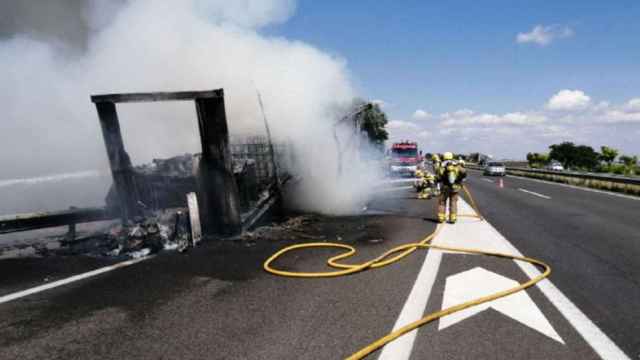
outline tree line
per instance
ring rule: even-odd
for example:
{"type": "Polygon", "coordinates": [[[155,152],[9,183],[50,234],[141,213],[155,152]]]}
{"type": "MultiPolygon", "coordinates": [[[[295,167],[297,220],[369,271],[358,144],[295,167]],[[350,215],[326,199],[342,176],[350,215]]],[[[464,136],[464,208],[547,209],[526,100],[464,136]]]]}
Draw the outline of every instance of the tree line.
{"type": "Polygon", "coordinates": [[[600,146],[600,152],[595,151],[591,146],[583,145],[577,145],[572,142],[561,142],[563,143],[550,145],[548,153],[527,153],[527,160],[530,167],[537,168],[541,168],[555,161],[561,163],[565,169],[584,171],[632,175],[640,174],[640,168],[638,165],[638,156],[621,155],[617,149],[606,146],[600,146]]]}

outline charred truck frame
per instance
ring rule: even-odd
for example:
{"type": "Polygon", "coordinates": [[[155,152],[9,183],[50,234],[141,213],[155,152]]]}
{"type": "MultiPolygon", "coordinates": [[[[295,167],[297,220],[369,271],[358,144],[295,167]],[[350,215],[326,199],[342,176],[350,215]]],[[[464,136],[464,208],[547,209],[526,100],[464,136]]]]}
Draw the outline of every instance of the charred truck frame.
{"type": "Polygon", "coordinates": [[[129,156],[125,149],[116,108],[116,103],[171,101],[187,101],[191,100],[195,102],[197,118],[202,147],[202,155],[194,168],[196,180],[200,217],[204,235],[232,236],[240,233],[242,229],[238,188],[234,176],[233,164],[229,147],[229,134],[226,117],[223,89],[205,91],[138,93],[94,95],[91,99],[97,109],[114,183],[113,187],[117,200],[117,210],[124,224],[143,213],[142,195],[144,188],[136,174],[129,156]]]}

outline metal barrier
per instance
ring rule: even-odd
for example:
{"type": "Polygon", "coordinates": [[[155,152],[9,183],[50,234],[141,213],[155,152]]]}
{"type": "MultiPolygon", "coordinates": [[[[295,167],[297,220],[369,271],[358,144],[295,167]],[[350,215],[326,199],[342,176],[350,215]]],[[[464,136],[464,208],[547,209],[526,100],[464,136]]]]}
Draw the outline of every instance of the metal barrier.
{"type": "MultiPolygon", "coordinates": [[[[602,174],[585,172],[567,171],[556,171],[540,169],[535,169],[519,167],[507,167],[507,173],[511,175],[538,179],[597,189],[636,195],[640,195],[640,177],[631,177],[607,174],[602,174]]],[[[467,164],[468,169],[483,170],[484,167],[474,164],[467,164]]]]}
{"type": "Polygon", "coordinates": [[[118,214],[110,213],[104,208],[85,208],[77,209],[73,208],[68,210],[49,212],[41,212],[3,216],[0,216],[0,234],[40,229],[52,227],[69,226],[69,237],[75,236],[75,224],[99,221],[114,219],[118,217],[118,214]]]}

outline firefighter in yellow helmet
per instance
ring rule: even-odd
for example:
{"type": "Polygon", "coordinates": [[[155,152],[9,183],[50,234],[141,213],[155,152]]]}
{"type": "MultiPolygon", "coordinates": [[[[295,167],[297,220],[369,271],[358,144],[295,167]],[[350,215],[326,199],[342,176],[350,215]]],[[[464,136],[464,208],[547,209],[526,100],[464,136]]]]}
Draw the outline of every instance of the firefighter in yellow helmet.
{"type": "Polygon", "coordinates": [[[452,152],[444,152],[442,161],[443,160],[437,171],[437,180],[441,186],[441,194],[438,201],[438,221],[441,223],[447,220],[446,215],[447,201],[449,204],[449,217],[448,222],[454,224],[457,220],[457,205],[458,195],[462,187],[462,182],[466,177],[466,171],[460,162],[454,160],[452,152]]]}

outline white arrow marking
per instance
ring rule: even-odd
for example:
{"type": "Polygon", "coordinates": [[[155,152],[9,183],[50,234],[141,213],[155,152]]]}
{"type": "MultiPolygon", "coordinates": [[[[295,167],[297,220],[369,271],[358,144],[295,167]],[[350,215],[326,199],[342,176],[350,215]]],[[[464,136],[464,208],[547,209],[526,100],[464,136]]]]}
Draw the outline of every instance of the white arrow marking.
{"type": "MultiPolygon", "coordinates": [[[[525,291],[521,291],[514,294],[463,310],[441,318],[439,322],[439,331],[487,309],[492,308],[533,329],[563,344],[564,342],[540,310],[525,291]]],[[[443,297],[443,309],[465,302],[518,286],[518,282],[480,267],[479,267],[450,276],[446,279],[445,289],[443,297]]]]}

